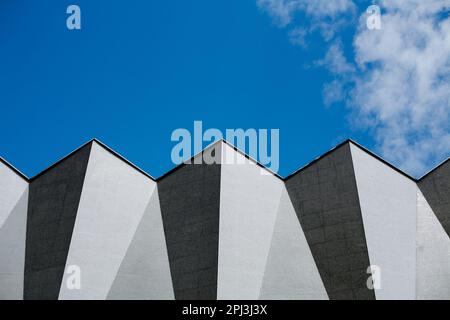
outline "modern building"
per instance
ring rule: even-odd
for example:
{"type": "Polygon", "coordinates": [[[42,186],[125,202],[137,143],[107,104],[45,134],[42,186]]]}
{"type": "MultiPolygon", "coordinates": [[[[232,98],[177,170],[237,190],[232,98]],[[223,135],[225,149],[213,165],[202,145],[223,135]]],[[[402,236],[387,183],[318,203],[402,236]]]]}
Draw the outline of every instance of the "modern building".
{"type": "Polygon", "coordinates": [[[264,168],[224,141],[217,142],[203,151],[192,164],[182,164],[156,180],[98,141],[92,140],[30,180],[3,159],[0,163],[0,299],[450,299],[450,162],[445,162],[419,180],[414,179],[354,142],[346,141],[286,178],[282,178],[264,168]],[[217,160],[212,165],[202,160],[206,155],[217,160]]]}

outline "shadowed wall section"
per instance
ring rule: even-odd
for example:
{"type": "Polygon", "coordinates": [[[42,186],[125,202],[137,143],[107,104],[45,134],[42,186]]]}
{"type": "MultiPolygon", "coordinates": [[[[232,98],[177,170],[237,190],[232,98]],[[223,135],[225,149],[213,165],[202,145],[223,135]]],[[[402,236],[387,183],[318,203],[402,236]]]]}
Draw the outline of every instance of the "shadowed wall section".
{"type": "Polygon", "coordinates": [[[267,299],[303,299],[326,300],[328,297],[324,286],[304,234],[285,188],[283,186],[280,202],[278,208],[277,217],[272,237],[270,250],[266,264],[263,283],[259,298],[264,300],[267,299]]]}
{"type": "Polygon", "coordinates": [[[425,299],[450,300],[450,239],[423,195],[420,190],[417,190],[417,255],[416,278],[416,299],[425,299]]]}
{"type": "Polygon", "coordinates": [[[367,288],[366,282],[369,275],[365,272],[370,265],[356,183],[349,143],[346,143],[319,160],[289,178],[286,182],[286,186],[295,210],[299,219],[327,292],[330,299],[375,299],[375,293],[367,288]]]}
{"type": "Polygon", "coordinates": [[[159,203],[158,191],[156,187],[153,193],[132,240],[122,261],[120,268],[117,273],[113,285],[109,291],[107,299],[165,299],[172,300],[174,297],[166,246],[159,203]]]}
{"type": "Polygon", "coordinates": [[[175,297],[177,299],[216,299],[217,293],[218,249],[219,233],[220,185],[221,165],[217,164],[203,164],[182,165],[175,171],[166,176],[158,182],[159,195],[167,246],[175,297]]]}
{"type": "Polygon", "coordinates": [[[418,182],[418,185],[423,195],[426,199],[428,203],[442,225],[447,234],[450,236],[450,162],[446,162],[435,170],[427,175],[418,182]]]}
{"type": "Polygon", "coordinates": [[[0,300],[9,299],[23,299],[24,268],[25,258],[26,223],[28,199],[28,183],[26,179],[19,174],[0,158],[0,300]]]}
{"type": "Polygon", "coordinates": [[[24,295],[24,299],[57,299],[59,292],[69,249],[73,230],[92,144],[89,143],[70,156],[32,180],[29,191],[29,201],[27,223],[24,295]]]}

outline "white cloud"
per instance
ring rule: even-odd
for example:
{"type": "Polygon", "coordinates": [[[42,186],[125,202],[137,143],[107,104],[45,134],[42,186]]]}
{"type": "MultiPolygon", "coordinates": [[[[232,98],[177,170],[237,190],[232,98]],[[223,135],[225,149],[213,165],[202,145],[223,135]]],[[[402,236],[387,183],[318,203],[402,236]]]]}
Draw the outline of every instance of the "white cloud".
{"type": "Polygon", "coordinates": [[[308,31],[304,28],[300,27],[296,27],[289,32],[289,39],[292,44],[297,45],[302,47],[306,47],[306,37],[308,33],[308,31]]]}
{"type": "Polygon", "coordinates": [[[324,59],[316,61],[316,65],[323,66],[327,67],[333,74],[340,75],[347,75],[355,72],[354,66],[350,63],[349,63],[344,55],[342,48],[342,44],[338,41],[333,43],[332,43],[327,52],[324,59]]]}
{"type": "Polygon", "coordinates": [[[298,9],[297,6],[297,0],[257,0],[257,5],[263,10],[267,12],[274,18],[276,23],[281,27],[283,27],[291,23],[293,15],[298,9]]]}
{"type": "MultiPolygon", "coordinates": [[[[297,14],[302,14],[308,17],[310,21],[307,26],[300,27],[301,30],[310,32],[319,31],[326,40],[331,40],[334,36],[336,31],[348,22],[354,15],[356,7],[352,0],[257,0],[258,7],[269,13],[280,27],[285,27],[293,23],[297,14]]],[[[304,45],[304,41],[300,41],[300,45],[304,45]]],[[[294,38],[294,45],[296,41],[298,38],[294,38]]]]}
{"type": "Polygon", "coordinates": [[[325,84],[322,91],[323,93],[324,105],[329,106],[333,104],[343,100],[346,99],[344,82],[335,79],[335,80],[325,84]]]}
{"type": "Polygon", "coordinates": [[[387,0],[380,3],[383,10],[381,30],[368,30],[362,22],[354,40],[355,60],[360,71],[354,81],[355,85],[350,103],[361,124],[366,128],[373,128],[380,151],[388,158],[412,173],[418,174],[422,173],[439,158],[450,152],[450,18],[442,14],[450,7],[450,0],[409,0],[399,1],[387,0]]]}
{"type": "MultiPolygon", "coordinates": [[[[338,28],[345,25],[345,10],[354,10],[355,5],[351,0],[305,1],[257,0],[260,6],[270,2],[273,6],[282,4],[287,6],[285,25],[292,23],[295,13],[299,10],[311,18],[311,24],[308,28],[308,32],[319,29],[327,42],[332,39],[324,59],[317,61],[316,65],[325,67],[335,76],[335,80],[324,86],[324,103],[329,104],[345,99],[352,112],[352,123],[361,129],[368,130],[373,134],[379,150],[383,156],[413,174],[422,174],[433,164],[450,152],[450,20],[449,16],[450,0],[381,0],[379,4],[382,10],[382,30],[368,30],[366,26],[366,16],[362,7],[360,21],[354,36],[352,62],[348,62],[344,55],[340,41],[334,32],[328,35],[323,30],[334,23],[338,28]]],[[[272,11],[274,17],[278,13],[272,11]]]]}

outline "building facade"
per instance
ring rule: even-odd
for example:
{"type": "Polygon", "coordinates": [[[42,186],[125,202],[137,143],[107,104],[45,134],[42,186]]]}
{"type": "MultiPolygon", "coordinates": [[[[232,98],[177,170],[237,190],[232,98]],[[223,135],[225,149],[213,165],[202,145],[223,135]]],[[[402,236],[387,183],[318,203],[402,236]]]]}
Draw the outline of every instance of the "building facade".
{"type": "Polygon", "coordinates": [[[92,140],[30,180],[4,160],[0,160],[0,299],[322,299],[450,299],[450,163],[446,162],[417,181],[354,142],[348,140],[284,179],[272,173],[222,140],[205,149],[192,164],[182,164],[156,180],[96,140],[92,140]],[[73,287],[74,276],[79,277],[79,287],[73,287]]]}

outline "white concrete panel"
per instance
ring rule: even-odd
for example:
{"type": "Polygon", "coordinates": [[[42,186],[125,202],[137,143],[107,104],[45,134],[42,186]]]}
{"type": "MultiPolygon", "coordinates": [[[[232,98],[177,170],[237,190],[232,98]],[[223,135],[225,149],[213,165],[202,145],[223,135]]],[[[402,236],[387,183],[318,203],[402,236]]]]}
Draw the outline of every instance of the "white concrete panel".
{"type": "Polygon", "coordinates": [[[375,265],[381,267],[381,288],[375,291],[377,299],[415,299],[416,259],[416,184],[409,179],[351,143],[351,150],[362,215],[370,261],[371,265],[375,265]]]}
{"type": "Polygon", "coordinates": [[[22,196],[26,189],[28,189],[28,182],[21,177],[15,172],[3,163],[0,160],[0,229],[7,219],[19,200],[22,196]]]}
{"type": "Polygon", "coordinates": [[[268,255],[282,189],[284,188],[283,182],[274,176],[266,172],[252,162],[248,161],[230,147],[223,143],[222,155],[219,236],[219,243],[217,299],[258,299],[260,292],[266,263],[268,255]]]}
{"type": "Polygon", "coordinates": [[[450,239],[430,207],[422,193],[418,189],[417,196],[418,197],[417,204],[417,299],[450,300],[450,239]]]}
{"type": "Polygon", "coordinates": [[[133,299],[137,300],[158,299],[174,299],[174,295],[169,263],[159,202],[158,190],[155,190],[147,207],[132,242],[122,263],[113,285],[108,295],[108,299],[133,299]]]}
{"type": "Polygon", "coordinates": [[[25,180],[0,161],[0,300],[11,299],[23,299],[24,265],[25,259],[26,225],[28,197],[28,184],[25,180]]]}
{"type": "Polygon", "coordinates": [[[287,190],[283,188],[269,254],[266,266],[260,299],[280,299],[284,300],[293,299],[300,300],[304,299],[321,300],[327,300],[328,296],[306,239],[288,195],[287,190]]]}
{"type": "Polygon", "coordinates": [[[60,290],[59,299],[106,299],[124,257],[145,211],[156,188],[156,183],[94,142],[91,151],[71,242],[66,265],[66,270],[60,290]],[[67,285],[68,276],[67,267],[72,265],[79,266],[81,273],[81,289],[69,289],[67,285]]]}

